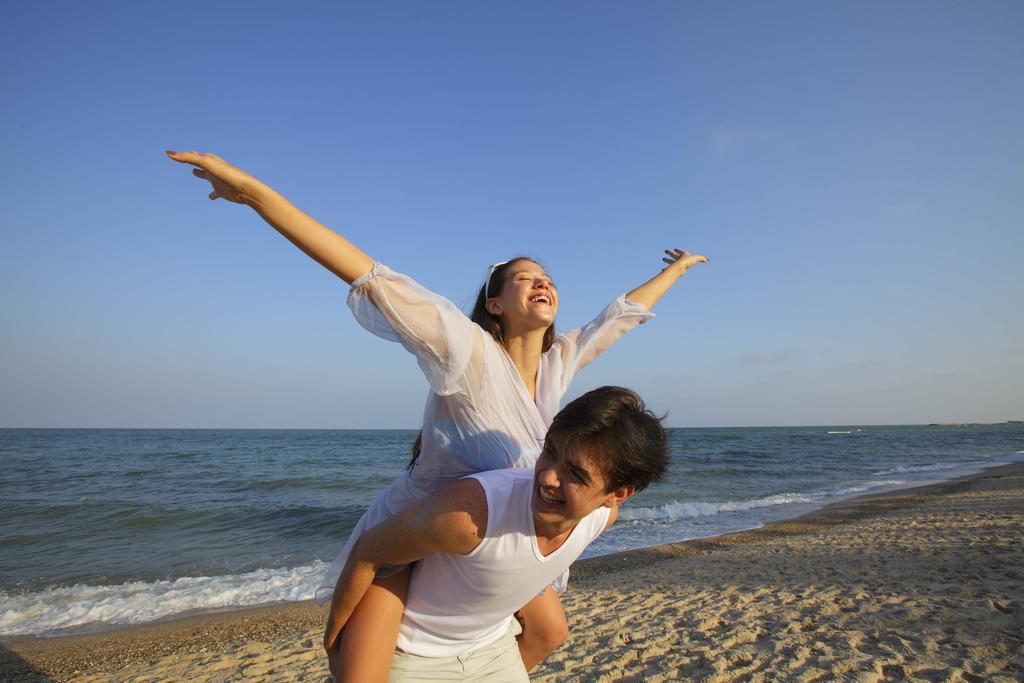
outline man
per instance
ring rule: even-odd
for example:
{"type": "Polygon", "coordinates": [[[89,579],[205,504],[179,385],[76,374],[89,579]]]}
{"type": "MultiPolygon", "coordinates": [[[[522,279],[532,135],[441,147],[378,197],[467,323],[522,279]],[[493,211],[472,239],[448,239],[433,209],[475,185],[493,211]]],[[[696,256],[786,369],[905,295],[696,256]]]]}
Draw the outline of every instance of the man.
{"type": "Polygon", "coordinates": [[[365,533],[353,548],[335,593],[324,641],[329,651],[381,565],[415,562],[389,681],[442,680],[528,681],[528,676],[514,636],[514,613],[564,572],[592,540],[615,521],[618,507],[629,497],[663,475],[668,461],[666,437],[659,420],[630,389],[604,386],[572,401],[554,418],[535,470],[500,470],[467,476],[365,533]]]}

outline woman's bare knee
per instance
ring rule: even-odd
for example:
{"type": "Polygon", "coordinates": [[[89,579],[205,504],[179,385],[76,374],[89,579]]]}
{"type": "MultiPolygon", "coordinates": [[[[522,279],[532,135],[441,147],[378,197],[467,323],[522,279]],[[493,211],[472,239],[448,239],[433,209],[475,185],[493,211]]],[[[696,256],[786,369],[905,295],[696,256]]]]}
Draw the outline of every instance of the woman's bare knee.
{"type": "Polygon", "coordinates": [[[560,646],[567,639],[569,627],[557,593],[548,588],[542,595],[538,596],[520,610],[523,632],[519,638],[520,651],[527,669],[531,669],[560,646]]]}
{"type": "Polygon", "coordinates": [[[568,636],[569,626],[563,614],[555,618],[536,624],[529,624],[524,630],[524,635],[534,640],[549,653],[554,651],[564,643],[568,636]]]}

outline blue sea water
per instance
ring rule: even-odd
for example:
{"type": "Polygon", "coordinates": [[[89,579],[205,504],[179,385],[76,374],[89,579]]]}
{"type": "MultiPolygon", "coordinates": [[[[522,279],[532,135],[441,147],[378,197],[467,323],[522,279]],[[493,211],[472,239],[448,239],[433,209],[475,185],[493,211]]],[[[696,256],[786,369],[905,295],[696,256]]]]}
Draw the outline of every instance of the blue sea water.
{"type": "MultiPolygon", "coordinates": [[[[0,429],[0,634],[56,634],[142,623],[182,613],[310,598],[323,572],[370,501],[406,465],[414,430],[230,430],[0,429]]],[[[795,516],[844,497],[946,479],[1024,458],[1024,424],[961,426],[864,426],[669,430],[673,459],[668,478],[629,500],[617,524],[590,547],[592,555],[729,532],[795,516]]]]}

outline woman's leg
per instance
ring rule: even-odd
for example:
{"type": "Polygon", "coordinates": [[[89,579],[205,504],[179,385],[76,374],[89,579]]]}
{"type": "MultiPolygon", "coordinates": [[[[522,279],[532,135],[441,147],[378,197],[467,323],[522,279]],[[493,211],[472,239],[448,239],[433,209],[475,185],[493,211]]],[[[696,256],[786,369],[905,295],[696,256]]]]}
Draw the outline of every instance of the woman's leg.
{"type": "Polygon", "coordinates": [[[331,669],[338,683],[383,683],[388,679],[405,602],[411,569],[407,567],[399,573],[385,579],[376,579],[357,606],[341,633],[337,652],[331,654],[331,669]]]}
{"type": "Polygon", "coordinates": [[[531,670],[564,642],[568,635],[568,624],[558,595],[549,585],[543,593],[535,597],[520,610],[523,631],[518,638],[520,653],[527,671],[531,670]]]}

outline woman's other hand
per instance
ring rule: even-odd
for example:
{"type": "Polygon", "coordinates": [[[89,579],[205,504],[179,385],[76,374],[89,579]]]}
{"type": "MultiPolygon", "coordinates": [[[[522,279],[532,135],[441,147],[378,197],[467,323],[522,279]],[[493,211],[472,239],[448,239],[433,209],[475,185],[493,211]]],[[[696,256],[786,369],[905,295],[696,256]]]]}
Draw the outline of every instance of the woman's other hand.
{"type": "Polygon", "coordinates": [[[667,249],[663,252],[667,255],[661,260],[668,265],[666,269],[674,269],[681,275],[692,266],[698,263],[706,263],[710,261],[704,256],[690,253],[684,250],[676,248],[677,249],[667,249]]]}
{"type": "Polygon", "coordinates": [[[176,152],[168,150],[167,155],[174,161],[194,166],[193,175],[210,183],[213,189],[208,195],[211,200],[222,198],[228,201],[241,204],[250,204],[252,199],[251,192],[259,184],[257,180],[244,171],[230,164],[215,154],[193,152],[176,152]]]}
{"type": "Polygon", "coordinates": [[[340,650],[337,639],[332,644],[328,645],[326,637],[325,636],[324,645],[328,661],[328,667],[331,675],[336,681],[342,678],[343,667],[342,667],[340,650]]]}
{"type": "Polygon", "coordinates": [[[692,254],[683,249],[665,249],[666,256],[662,259],[667,265],[654,277],[630,292],[626,294],[626,298],[650,309],[682,276],[688,269],[697,263],[706,263],[710,261],[704,255],[692,254]]]}

